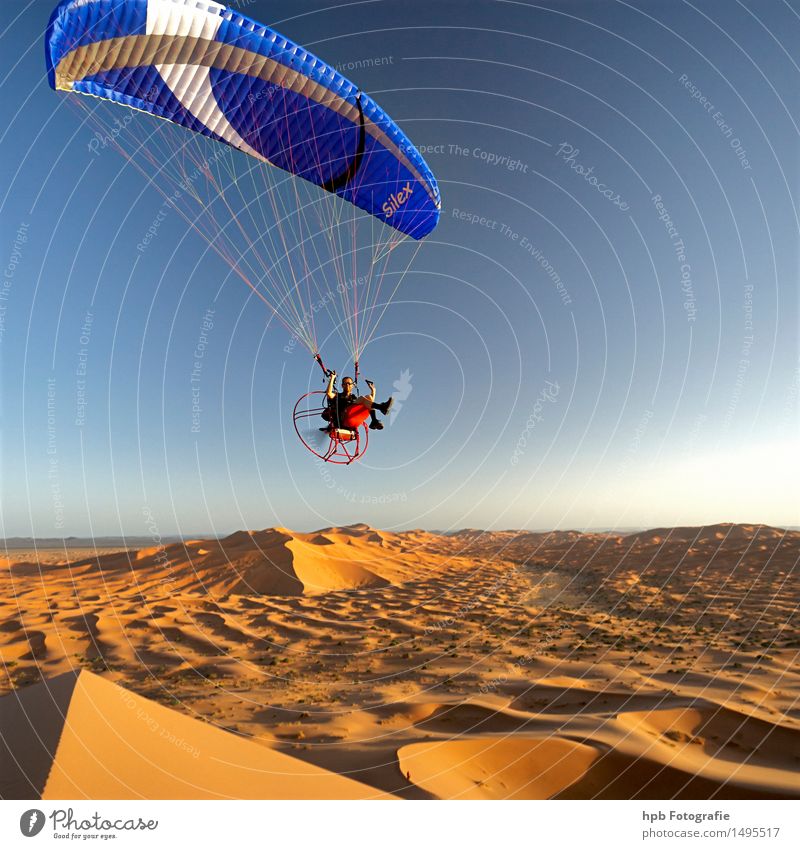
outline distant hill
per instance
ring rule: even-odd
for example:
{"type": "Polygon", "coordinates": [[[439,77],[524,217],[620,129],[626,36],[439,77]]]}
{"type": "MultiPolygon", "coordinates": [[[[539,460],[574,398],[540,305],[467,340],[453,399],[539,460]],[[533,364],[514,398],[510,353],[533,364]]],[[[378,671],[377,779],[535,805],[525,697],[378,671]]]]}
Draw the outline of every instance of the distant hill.
{"type": "MultiPolygon", "coordinates": [[[[134,536],[126,537],[116,536],[82,537],[70,536],[63,538],[56,537],[44,538],[20,537],[11,537],[0,540],[0,548],[21,550],[28,549],[50,549],[122,548],[135,549],[154,544],[151,536],[134,536]]],[[[187,537],[175,536],[166,536],[161,539],[164,544],[179,542],[187,537]]]]}

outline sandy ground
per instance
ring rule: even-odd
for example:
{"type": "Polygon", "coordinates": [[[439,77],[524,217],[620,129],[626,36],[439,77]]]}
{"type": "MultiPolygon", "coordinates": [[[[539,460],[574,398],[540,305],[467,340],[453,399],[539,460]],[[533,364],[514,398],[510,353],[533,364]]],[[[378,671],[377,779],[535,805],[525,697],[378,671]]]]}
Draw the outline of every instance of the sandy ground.
{"type": "Polygon", "coordinates": [[[302,534],[280,528],[134,551],[6,551],[0,559],[0,732],[24,741],[15,721],[49,742],[46,755],[31,766],[31,791],[51,798],[88,797],[367,797],[384,794],[410,798],[775,798],[800,796],[800,630],[798,626],[800,532],[744,525],[662,529],[629,535],[466,531],[447,536],[418,531],[390,533],[356,525],[302,534]],[[149,739],[148,765],[131,763],[125,754],[145,744],[131,744],[98,774],[79,759],[99,715],[120,739],[149,739]],[[203,751],[205,785],[188,789],[175,752],[203,751]],[[260,780],[252,784],[214,767],[229,747],[229,759],[259,770],[260,780]],[[288,756],[295,772],[270,759],[288,756]],[[148,781],[148,768],[168,779],[148,781]]]}

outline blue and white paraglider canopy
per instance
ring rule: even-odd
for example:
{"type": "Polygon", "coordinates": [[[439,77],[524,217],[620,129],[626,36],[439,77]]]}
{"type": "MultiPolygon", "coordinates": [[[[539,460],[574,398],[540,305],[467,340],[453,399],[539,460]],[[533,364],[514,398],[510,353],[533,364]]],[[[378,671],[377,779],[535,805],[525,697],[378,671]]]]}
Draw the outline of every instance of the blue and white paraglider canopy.
{"type": "Polygon", "coordinates": [[[418,239],[430,233],[439,219],[440,201],[437,183],[421,155],[402,131],[370,97],[326,63],[277,32],[211,0],[62,0],[51,16],[46,39],[49,81],[54,88],[106,98],[152,114],[224,143],[331,191],[402,233],[418,239]]]}
{"type": "Polygon", "coordinates": [[[92,96],[67,100],[81,105],[83,118],[96,126],[96,144],[114,147],[165,197],[166,201],[289,330],[292,341],[302,341],[321,366],[318,340],[338,333],[355,368],[415,256],[420,241],[437,226],[441,204],[437,182],[423,158],[401,129],[369,96],[325,62],[272,29],[212,0],[62,0],[51,15],[45,45],[49,82],[56,90],[92,96]],[[121,106],[164,120],[128,112],[120,122],[121,106]]]}

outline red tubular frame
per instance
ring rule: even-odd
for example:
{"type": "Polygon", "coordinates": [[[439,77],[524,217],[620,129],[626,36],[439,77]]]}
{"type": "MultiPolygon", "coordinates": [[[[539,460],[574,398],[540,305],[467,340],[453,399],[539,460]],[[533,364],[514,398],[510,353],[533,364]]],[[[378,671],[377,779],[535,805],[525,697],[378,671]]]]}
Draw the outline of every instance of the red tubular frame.
{"type": "MultiPolygon", "coordinates": [[[[321,453],[306,440],[300,430],[298,423],[313,418],[319,418],[324,410],[328,409],[326,392],[318,390],[304,394],[296,403],[293,412],[293,424],[298,437],[304,446],[314,455],[326,462],[342,465],[349,465],[363,456],[367,449],[369,434],[366,422],[359,427],[346,432],[354,434],[351,439],[344,439],[336,434],[344,429],[333,429],[328,433],[329,443],[325,453],[321,453]],[[316,401],[307,401],[314,396],[323,396],[320,402],[322,406],[308,406],[316,401]]],[[[321,366],[324,370],[321,360],[319,360],[321,366]]]]}

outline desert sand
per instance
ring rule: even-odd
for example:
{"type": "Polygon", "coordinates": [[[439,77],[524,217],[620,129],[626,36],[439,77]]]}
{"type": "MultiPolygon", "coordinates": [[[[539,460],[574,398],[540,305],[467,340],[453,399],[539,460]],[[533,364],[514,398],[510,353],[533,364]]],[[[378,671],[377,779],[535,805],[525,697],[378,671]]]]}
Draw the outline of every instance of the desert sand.
{"type": "Polygon", "coordinates": [[[0,550],[0,798],[445,798],[471,799],[622,798],[800,798],[800,673],[797,666],[800,532],[749,524],[663,529],[631,534],[465,530],[454,534],[380,531],[362,524],[303,533],[280,528],[134,550],[0,550]]]}

